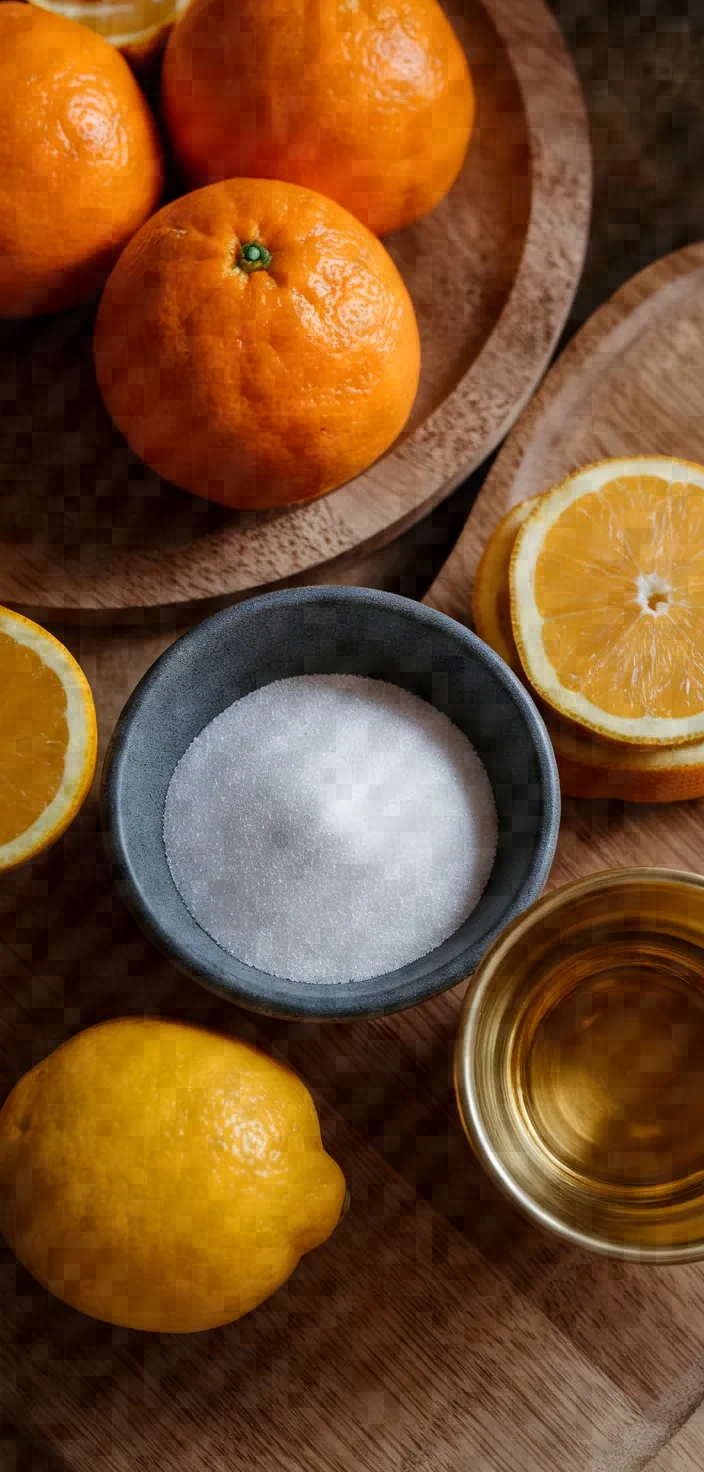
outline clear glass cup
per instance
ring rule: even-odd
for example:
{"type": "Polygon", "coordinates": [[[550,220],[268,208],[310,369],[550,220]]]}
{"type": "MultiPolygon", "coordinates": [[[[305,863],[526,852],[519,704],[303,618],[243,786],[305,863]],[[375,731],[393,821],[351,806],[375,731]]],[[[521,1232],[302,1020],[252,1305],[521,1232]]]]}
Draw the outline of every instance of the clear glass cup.
{"type": "Polygon", "coordinates": [[[455,1084],[462,1122],[475,1153],[504,1192],[538,1224],[583,1247],[617,1257],[644,1262],[674,1263],[704,1257],[704,879],[699,875],[653,868],[610,870],[551,891],[507,927],[482,960],[467,988],[455,1051],[455,1084]]]}

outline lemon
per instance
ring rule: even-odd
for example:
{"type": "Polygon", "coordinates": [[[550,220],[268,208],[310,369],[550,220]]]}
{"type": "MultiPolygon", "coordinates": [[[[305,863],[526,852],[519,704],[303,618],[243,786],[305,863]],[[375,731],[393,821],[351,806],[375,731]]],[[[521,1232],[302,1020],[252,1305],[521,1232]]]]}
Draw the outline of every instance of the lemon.
{"type": "Polygon", "coordinates": [[[97,1319],[143,1330],[182,1332],[207,1329],[241,1317],[269,1296],[289,1277],[302,1255],[326,1240],[339,1221],[345,1200],[345,1180],[339,1167],[323,1149],[315,1106],[305,1085],[289,1068],[235,1038],[190,1025],[154,1019],[128,1018],[97,1025],[76,1035],[20,1080],[0,1112],[0,1226],[21,1263],[59,1298],[97,1319]]]}
{"type": "Polygon", "coordinates": [[[0,871],[10,869],[49,846],[64,831],[79,810],[91,786],[96,764],[97,728],[93,700],[86,677],[69,651],[41,626],[8,609],[0,608],[0,871]]]}

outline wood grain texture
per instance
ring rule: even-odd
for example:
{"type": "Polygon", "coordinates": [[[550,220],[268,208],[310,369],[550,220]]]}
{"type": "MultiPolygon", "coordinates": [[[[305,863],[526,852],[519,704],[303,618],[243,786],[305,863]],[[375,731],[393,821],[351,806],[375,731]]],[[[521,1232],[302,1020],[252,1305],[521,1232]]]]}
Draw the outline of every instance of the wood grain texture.
{"type": "Polygon", "coordinates": [[[628,282],[592,317],[562,355],[510,435],[483,486],[460,538],[425,600],[464,622],[468,621],[474,573],[486,541],[502,516],[520,500],[542,493],[579,466],[605,457],[642,453],[672,454],[704,463],[704,244],[695,245],[663,258],[628,282]]]}
{"type": "Polygon", "coordinates": [[[351,1472],[355,1468],[461,1472],[547,1472],[609,1467],[613,1451],[651,1434],[624,1366],[619,1382],[595,1357],[587,1334],[577,1345],[538,1300],[538,1289],[557,1274],[552,1251],[486,1188],[456,1123],[447,1070],[459,995],[387,1022],[328,1027],[253,1019],[183,980],[143,939],[113,891],[93,808],[89,805],[65,838],[44,858],[11,876],[0,898],[0,1082],[3,1087],[83,1024],[128,1012],[162,1013],[231,1028],[298,1067],[315,1092],[328,1146],[344,1168],[355,1204],[329,1244],[308,1257],[286,1287],[258,1312],[237,1325],[198,1336],[149,1336],[98,1325],[50,1298],[19,1269],[8,1251],[0,1252],[0,1403],[76,1469],[220,1469],[234,1465],[274,1472],[351,1472]],[[505,1273],[499,1258],[511,1247],[528,1278],[505,1273]]]}
{"type": "Polygon", "coordinates": [[[647,1466],[643,1472],[700,1472],[704,1465],[704,1408],[700,1408],[675,1436],[647,1466]]]}
{"type": "Polygon", "coordinates": [[[571,60],[544,0],[449,0],[449,11],[465,47],[478,91],[478,119],[462,177],[432,216],[386,242],[408,285],[418,315],[423,353],[421,386],[409,424],[397,445],[365,474],[316,504],[274,513],[228,513],[166,485],[144,467],[113,428],[99,400],[92,365],[92,307],[41,323],[4,326],[0,340],[0,601],[39,614],[116,613],[141,608],[223,603],[287,581],[355,580],[355,569],[444,498],[499,442],[543,372],[570,306],[582,266],[589,218],[590,162],[585,111],[571,60]]]}
{"type": "MultiPolygon", "coordinates": [[[[515,427],[485,483],[456,547],[427,595],[428,603],[469,624],[472,580],[487,537],[512,504],[543,491],[579,465],[611,454],[670,453],[704,463],[704,244],[665,257],[629,282],[590,320],[566,350],[515,427]]],[[[591,1356],[647,1418],[629,1457],[615,1458],[613,1467],[648,1467],[648,1472],[685,1472],[704,1466],[701,1404],[704,1397],[704,1361],[701,1348],[704,1313],[704,1268],[696,1264],[681,1270],[636,1271],[596,1259],[569,1259],[550,1253],[557,1266],[536,1279],[530,1270],[531,1294],[552,1323],[591,1356]],[[654,1450],[659,1437],[664,1450],[654,1450]]],[[[678,868],[704,870],[704,804],[700,801],[658,807],[566,800],[550,887],[603,868],[656,863],[678,868]]],[[[519,1253],[510,1275],[521,1272],[519,1253]]]]}
{"type": "MultiPolygon", "coordinates": [[[[123,1013],[158,1013],[224,1026],[291,1062],[310,1084],[321,1112],[326,1140],[348,1175],[353,1198],[352,1212],[328,1244],[307,1258],[281,1293],[240,1324],[202,1336],[163,1337],[132,1334],[92,1323],[45,1295],[6,1253],[0,1255],[0,1401],[5,1411],[60,1454],[70,1471],[219,1472],[234,1465],[270,1472],[632,1472],[691,1472],[702,1467],[704,1266],[645,1269],[592,1257],[544,1235],[514,1212],[480,1171],[462,1135],[451,1089],[451,1054],[463,987],[397,1017],[329,1026],[256,1019],[220,1002],[184,979],[147,944],[111,886],[93,799],[67,834],[45,857],[5,878],[0,893],[0,1090],[82,1025],[123,1013]]],[[[704,246],[659,262],[604,308],[565,354],[510,437],[458,549],[430,594],[435,605],[467,618],[472,570],[484,537],[506,504],[584,457],[644,448],[704,457],[704,431],[697,386],[704,382],[704,246]]],[[[704,804],[696,802],[661,808],[567,801],[551,885],[607,866],[634,863],[701,867],[704,859],[704,804]]],[[[95,688],[103,747],[126,695],[180,626],[142,623],[117,629],[71,629],[67,637],[95,688]]]]}
{"type": "MultiPolygon", "coordinates": [[[[286,1287],[240,1324],[197,1336],[149,1336],[100,1326],[52,1299],[0,1249],[0,1406],[59,1456],[70,1472],[223,1472],[233,1466],[276,1472],[569,1472],[688,1472],[688,1424],[704,1396],[704,1269],[644,1269],[594,1258],[544,1235],[514,1212],[480,1171],[462,1134],[452,1094],[451,1057],[463,987],[405,1014],[369,1022],[325,1026],[255,1018],[225,1004],[180,976],[145,940],[112,887],[93,796],[73,827],[49,853],[5,878],[0,893],[0,1098],[20,1074],[84,1025],[121,1014],[159,1014],[224,1027],[289,1061],[309,1083],[321,1112],[326,1143],[345,1171],[353,1195],[352,1211],[328,1244],[306,1258],[286,1287]],[[683,1462],[665,1460],[670,1441],[683,1462]]],[[[571,803],[567,806],[553,881],[626,860],[680,863],[685,849],[691,862],[703,843],[699,803],[669,811],[571,803]]],[[[71,629],[67,637],[95,690],[103,750],[118,711],[139,677],[180,628],[136,625],[117,629],[71,629]]]]}

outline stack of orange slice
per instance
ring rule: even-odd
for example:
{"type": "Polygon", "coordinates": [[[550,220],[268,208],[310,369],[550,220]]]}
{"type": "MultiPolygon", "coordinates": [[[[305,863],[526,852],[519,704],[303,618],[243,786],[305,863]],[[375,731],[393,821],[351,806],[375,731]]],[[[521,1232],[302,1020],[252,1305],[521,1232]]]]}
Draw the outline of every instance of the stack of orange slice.
{"type": "Polygon", "coordinates": [[[478,635],[496,650],[538,698],[553,743],[564,795],[643,802],[667,802],[704,795],[704,467],[665,456],[611,459],[578,470],[542,496],[515,505],[494,531],[476,574],[472,615],[478,635]]]}

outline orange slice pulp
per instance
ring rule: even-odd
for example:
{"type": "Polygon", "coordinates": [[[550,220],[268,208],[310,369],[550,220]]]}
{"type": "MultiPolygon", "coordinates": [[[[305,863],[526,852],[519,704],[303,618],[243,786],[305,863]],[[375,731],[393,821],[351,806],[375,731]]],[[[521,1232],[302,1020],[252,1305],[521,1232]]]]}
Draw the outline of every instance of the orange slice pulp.
{"type": "MultiPolygon", "coordinates": [[[[556,757],[563,795],[572,797],[660,803],[704,796],[704,741],[673,747],[641,747],[613,743],[559,718],[539,701],[556,757]]],[[[496,651],[519,677],[528,684],[516,647],[511,619],[509,576],[512,553],[519,530],[537,506],[536,498],[516,504],[496,527],[485,548],[475,577],[472,602],[473,623],[478,635],[496,651]]]]}
{"type": "Polygon", "coordinates": [[[96,764],[97,730],[93,700],[86,677],[69,651],[41,626],[5,608],[0,608],[0,870],[9,870],[49,846],[63,832],[79,810],[91,786],[96,764]]]}
{"type": "Polygon", "coordinates": [[[664,746],[697,740],[704,736],[704,468],[663,456],[609,460],[581,469],[540,498],[516,538],[510,569],[512,624],[521,662],[534,689],[555,711],[602,736],[633,744],[664,746]]]}

